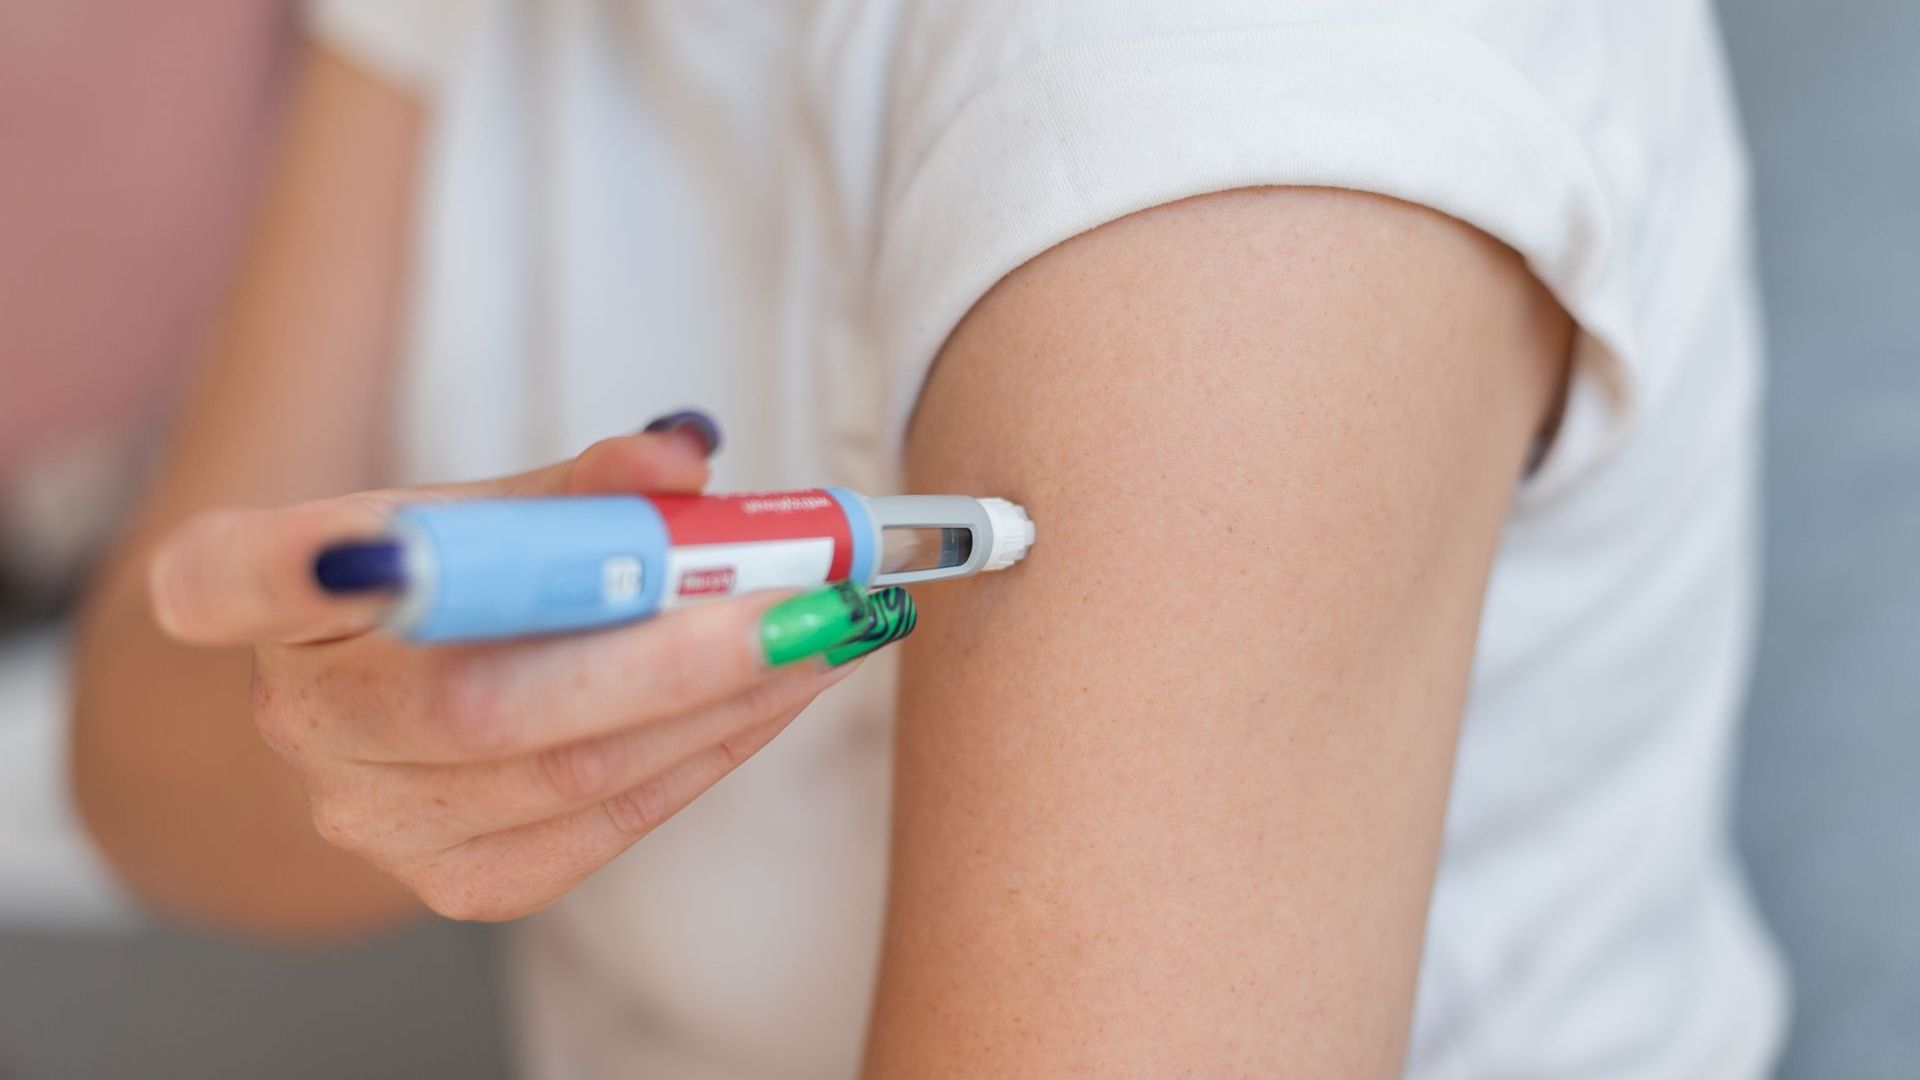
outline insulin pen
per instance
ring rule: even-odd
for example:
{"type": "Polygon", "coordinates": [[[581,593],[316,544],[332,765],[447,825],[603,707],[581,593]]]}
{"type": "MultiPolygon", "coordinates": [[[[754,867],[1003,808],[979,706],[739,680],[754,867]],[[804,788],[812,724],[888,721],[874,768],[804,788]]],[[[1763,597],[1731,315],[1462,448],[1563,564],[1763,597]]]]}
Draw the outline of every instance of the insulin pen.
{"type": "Polygon", "coordinates": [[[1034,527],[1022,507],[1000,499],[947,495],[867,496],[833,487],[797,491],[716,496],[591,496],[415,503],[396,512],[384,537],[329,546],[315,561],[315,575],[324,588],[387,589],[398,597],[385,623],[415,643],[487,640],[583,630],[639,620],[680,605],[771,588],[803,587],[844,580],[870,586],[909,584],[1003,569],[1023,559],[1034,539],[1034,527]]]}

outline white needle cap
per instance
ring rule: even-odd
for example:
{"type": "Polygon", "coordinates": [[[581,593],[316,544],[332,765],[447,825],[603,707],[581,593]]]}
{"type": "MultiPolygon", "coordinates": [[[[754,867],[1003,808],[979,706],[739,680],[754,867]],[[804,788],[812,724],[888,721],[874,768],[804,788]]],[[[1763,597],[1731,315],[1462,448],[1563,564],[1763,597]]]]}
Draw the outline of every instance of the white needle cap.
{"type": "Polygon", "coordinates": [[[1036,538],[1034,525],[1022,507],[999,498],[986,498],[978,500],[986,512],[992,529],[992,542],[987,559],[982,569],[988,571],[1004,569],[1020,561],[1027,553],[1036,538]]]}

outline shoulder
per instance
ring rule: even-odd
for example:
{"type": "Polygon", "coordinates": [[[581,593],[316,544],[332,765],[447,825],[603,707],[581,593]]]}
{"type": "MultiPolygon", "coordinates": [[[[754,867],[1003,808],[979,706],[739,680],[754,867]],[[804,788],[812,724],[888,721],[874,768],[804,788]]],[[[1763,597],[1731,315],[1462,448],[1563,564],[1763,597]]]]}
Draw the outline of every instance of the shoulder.
{"type": "MultiPolygon", "coordinates": [[[[1590,157],[1592,139],[1570,117],[1568,80],[1538,77],[1520,62],[1533,56],[1504,46],[1532,36],[1498,19],[1453,20],[1415,15],[1415,5],[1370,5],[1370,15],[1327,16],[1299,4],[1255,6],[1229,2],[1087,4],[1056,1],[1038,4],[928,5],[903,18],[893,69],[888,199],[906,214],[957,167],[985,200],[1008,194],[991,186],[997,168],[1019,173],[1026,185],[1055,187],[1093,223],[1178,198],[1240,185],[1342,186],[1431,206],[1557,265],[1569,237],[1598,231],[1606,192],[1590,157]]],[[[1563,30],[1568,49],[1599,54],[1605,46],[1563,30]]]]}
{"type": "MultiPolygon", "coordinates": [[[[1263,186],[1340,188],[1390,197],[1453,217],[1515,250],[1592,340],[1574,393],[1608,431],[1624,423],[1642,354],[1636,349],[1634,224],[1645,218],[1647,147],[1661,141],[1640,101],[1662,97],[1617,71],[1623,47],[1693,28],[1700,4],[1637,5],[1627,14],[1587,0],[1442,5],[1396,0],[1357,4],[1053,0],[902,5],[891,81],[880,215],[877,284],[883,348],[905,371],[893,387],[896,432],[919,392],[919,376],[958,321],[991,285],[1025,262],[1080,233],[1138,211],[1210,192],[1263,186]]],[[[1607,440],[1594,439],[1575,458],[1602,454],[1607,440]]]]}

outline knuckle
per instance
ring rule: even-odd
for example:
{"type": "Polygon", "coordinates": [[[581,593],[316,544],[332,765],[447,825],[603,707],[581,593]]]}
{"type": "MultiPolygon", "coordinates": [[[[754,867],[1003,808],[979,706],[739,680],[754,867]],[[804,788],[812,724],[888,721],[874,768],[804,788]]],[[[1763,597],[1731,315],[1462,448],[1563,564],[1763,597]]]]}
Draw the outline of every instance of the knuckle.
{"type": "Polygon", "coordinates": [[[758,742],[753,732],[743,732],[723,740],[719,745],[719,749],[728,770],[735,768],[751,757],[758,747],[758,742]]]}
{"type": "Polygon", "coordinates": [[[753,723],[764,722],[794,708],[793,699],[797,691],[796,685],[782,680],[767,680],[749,687],[742,696],[741,701],[746,714],[753,723]]]}
{"type": "Polygon", "coordinates": [[[453,662],[441,667],[432,680],[428,713],[434,726],[457,752],[478,757],[493,756],[507,748],[510,736],[505,695],[497,679],[490,677],[482,665],[453,662]]]}
{"type": "Polygon", "coordinates": [[[581,741],[551,748],[540,753],[537,759],[544,783],[548,791],[566,801],[573,802],[592,798],[601,792],[618,767],[619,741],[616,736],[581,741]]]}
{"type": "Polygon", "coordinates": [[[783,707],[770,709],[766,718],[751,727],[736,733],[720,743],[719,750],[724,760],[726,771],[730,771],[748,760],[797,717],[802,708],[789,705],[783,707]]]}
{"type": "Polygon", "coordinates": [[[666,815],[666,807],[653,784],[623,792],[606,800],[602,804],[612,826],[623,837],[637,838],[647,835],[663,821],[666,815]]]}
{"type": "Polygon", "coordinates": [[[370,819],[359,806],[348,800],[328,797],[314,799],[310,811],[315,832],[330,845],[350,852],[363,854],[372,850],[374,837],[370,819]]]}

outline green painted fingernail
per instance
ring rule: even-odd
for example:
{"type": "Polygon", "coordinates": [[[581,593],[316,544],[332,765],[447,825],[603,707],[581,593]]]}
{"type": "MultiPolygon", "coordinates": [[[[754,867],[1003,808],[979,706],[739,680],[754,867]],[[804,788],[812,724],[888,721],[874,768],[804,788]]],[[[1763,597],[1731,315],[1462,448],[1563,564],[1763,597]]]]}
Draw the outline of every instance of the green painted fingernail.
{"type": "Polygon", "coordinates": [[[767,664],[779,666],[822,654],[833,648],[856,640],[868,632],[874,620],[872,608],[865,590],[849,581],[789,598],[768,609],[762,617],[759,633],[767,664]]]}
{"type": "Polygon", "coordinates": [[[831,666],[840,666],[908,636],[917,624],[917,609],[911,597],[904,588],[896,586],[875,591],[866,598],[872,613],[872,626],[856,640],[829,649],[824,657],[831,666]]]}

